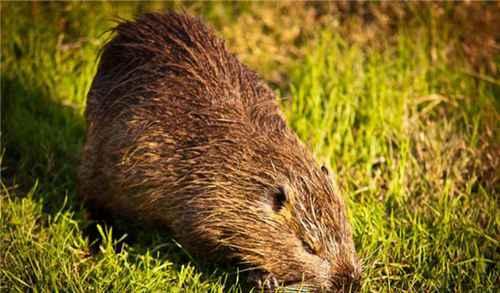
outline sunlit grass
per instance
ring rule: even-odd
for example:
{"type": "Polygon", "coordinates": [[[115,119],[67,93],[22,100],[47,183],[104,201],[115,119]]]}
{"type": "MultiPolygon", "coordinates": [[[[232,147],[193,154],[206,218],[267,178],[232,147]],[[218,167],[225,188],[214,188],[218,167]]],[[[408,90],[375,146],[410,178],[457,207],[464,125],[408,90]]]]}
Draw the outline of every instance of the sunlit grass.
{"type": "Polygon", "coordinates": [[[425,42],[415,43],[405,35],[401,36],[397,46],[380,52],[348,46],[343,40],[326,33],[320,40],[319,44],[292,76],[291,100],[284,103],[292,126],[313,148],[319,157],[330,163],[349,203],[358,247],[365,258],[366,277],[364,287],[370,291],[375,289],[434,290],[492,290],[497,280],[498,216],[497,198],[488,181],[484,180],[477,152],[477,137],[487,126],[489,115],[496,111],[493,104],[493,87],[478,89],[476,81],[463,74],[458,74],[444,62],[432,64],[425,52],[425,42]]]}
{"type": "MultiPolygon", "coordinates": [[[[497,180],[498,146],[498,84],[493,77],[477,78],[465,59],[440,53],[460,40],[443,24],[431,24],[428,29],[403,28],[377,48],[350,42],[324,25],[308,32],[307,39],[278,30],[283,24],[293,27],[298,19],[272,22],[272,17],[259,24],[257,18],[275,13],[271,4],[259,11],[251,4],[192,4],[187,9],[204,15],[254,68],[273,81],[276,90],[283,99],[282,106],[290,125],[311,148],[320,160],[330,165],[343,195],[348,202],[357,248],[364,261],[364,290],[368,292],[400,290],[419,291],[497,291],[499,275],[499,224],[497,180]],[[263,27],[252,27],[247,37],[269,51],[246,48],[243,32],[249,24],[263,27]],[[294,52],[302,59],[280,58],[294,52]],[[272,31],[272,37],[262,37],[265,31],[272,31]],[[281,44],[292,47],[272,49],[281,44]]],[[[0,289],[16,291],[111,291],[186,291],[203,292],[238,291],[237,273],[192,259],[169,236],[155,231],[144,231],[125,244],[117,227],[100,227],[100,248],[94,253],[84,230],[88,224],[75,198],[75,173],[84,133],[83,113],[86,94],[95,71],[98,51],[109,35],[105,33],[113,24],[113,17],[131,18],[134,14],[165,4],[136,4],[57,3],[53,4],[2,5],[1,71],[2,119],[2,186],[0,207],[0,289]]]]}

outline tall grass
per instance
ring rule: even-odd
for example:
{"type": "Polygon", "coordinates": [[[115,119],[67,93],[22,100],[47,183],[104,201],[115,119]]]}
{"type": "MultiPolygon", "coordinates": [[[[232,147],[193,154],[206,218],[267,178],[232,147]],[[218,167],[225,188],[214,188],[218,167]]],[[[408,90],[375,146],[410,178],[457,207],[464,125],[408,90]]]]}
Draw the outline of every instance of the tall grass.
{"type": "MultiPolygon", "coordinates": [[[[357,249],[364,262],[364,291],[497,291],[499,275],[498,151],[499,147],[498,81],[484,72],[473,74],[475,69],[462,55],[445,53],[461,40],[449,24],[430,21],[428,26],[400,27],[377,46],[353,42],[324,22],[302,34],[293,30],[299,23],[316,24],[298,4],[267,4],[262,7],[253,4],[191,3],[185,9],[201,14],[218,28],[242,57],[266,77],[272,79],[290,125],[311,148],[319,159],[331,166],[342,194],[348,203],[357,249]],[[267,52],[245,46],[247,39],[254,41],[267,52]],[[277,11],[295,13],[290,19],[279,18],[277,11]],[[250,23],[248,35],[241,34],[250,23]],[[291,54],[297,58],[280,58],[291,54]],[[282,44],[290,47],[273,48],[282,44]],[[260,16],[268,17],[259,23],[260,16]]],[[[83,113],[86,94],[95,71],[98,51],[109,35],[105,33],[113,24],[113,16],[128,18],[140,12],[163,7],[163,3],[84,3],[2,4],[1,53],[2,138],[2,189],[0,199],[0,289],[7,291],[170,291],[217,292],[242,290],[237,272],[193,259],[171,238],[160,231],[142,231],[126,243],[118,226],[100,226],[98,251],[92,251],[85,229],[89,224],[75,198],[75,172],[84,135],[83,113]]],[[[176,2],[165,6],[181,7],[176,2]]]]}

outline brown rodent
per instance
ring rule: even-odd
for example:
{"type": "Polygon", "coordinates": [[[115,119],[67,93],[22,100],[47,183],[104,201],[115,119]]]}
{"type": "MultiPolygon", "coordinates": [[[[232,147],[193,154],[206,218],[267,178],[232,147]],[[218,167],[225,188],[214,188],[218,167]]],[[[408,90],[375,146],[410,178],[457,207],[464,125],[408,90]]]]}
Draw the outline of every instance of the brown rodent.
{"type": "Polygon", "coordinates": [[[131,21],[121,22],[114,30],[116,35],[103,49],[98,69],[88,96],[86,112],[87,134],[79,174],[79,196],[88,208],[109,211],[114,216],[164,226],[191,253],[202,258],[223,261],[235,260],[252,272],[249,278],[257,285],[268,289],[305,287],[313,291],[341,291],[358,286],[361,274],[343,201],[334,191],[326,168],[317,166],[311,153],[286,124],[273,93],[255,73],[240,63],[226,48],[223,42],[197,18],[173,13],[162,14],[150,13],[131,21]]]}

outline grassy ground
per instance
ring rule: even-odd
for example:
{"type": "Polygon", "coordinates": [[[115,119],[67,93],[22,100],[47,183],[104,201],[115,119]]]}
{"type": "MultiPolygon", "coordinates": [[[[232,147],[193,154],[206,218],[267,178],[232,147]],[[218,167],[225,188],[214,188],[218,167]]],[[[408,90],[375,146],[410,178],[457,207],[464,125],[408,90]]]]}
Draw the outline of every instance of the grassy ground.
{"type": "MultiPolygon", "coordinates": [[[[478,19],[485,21],[498,6],[494,4],[477,9],[482,15],[460,17],[458,7],[401,6],[397,9],[376,5],[367,8],[371,15],[340,5],[310,4],[191,3],[185,9],[204,16],[228,41],[229,47],[267,79],[283,99],[282,105],[291,125],[322,161],[330,165],[348,203],[357,249],[364,262],[364,291],[499,291],[499,177],[500,137],[499,133],[500,81],[496,74],[500,59],[496,42],[488,56],[490,34],[479,40],[481,56],[475,53],[469,25],[463,25],[478,19]],[[388,23],[387,16],[398,15],[403,21],[388,23]]],[[[177,4],[27,3],[1,3],[2,186],[0,201],[0,290],[5,291],[170,291],[239,291],[238,275],[231,271],[191,259],[168,235],[153,231],[143,232],[124,244],[122,234],[107,225],[100,230],[101,245],[98,252],[91,252],[82,210],[75,201],[75,172],[84,133],[83,112],[86,94],[95,71],[98,50],[105,41],[114,16],[129,18],[142,11],[182,5],[177,4]]],[[[479,31],[471,33],[479,37],[489,26],[472,25],[479,31]]]]}

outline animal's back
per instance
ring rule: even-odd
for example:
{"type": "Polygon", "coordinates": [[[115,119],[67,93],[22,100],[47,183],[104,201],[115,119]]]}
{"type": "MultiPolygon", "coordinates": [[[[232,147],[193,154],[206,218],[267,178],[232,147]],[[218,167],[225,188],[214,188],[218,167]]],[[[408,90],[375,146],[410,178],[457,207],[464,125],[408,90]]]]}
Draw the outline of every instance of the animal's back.
{"type": "MultiPolygon", "coordinates": [[[[218,151],[213,152],[212,157],[206,157],[216,140],[223,140],[229,134],[226,125],[232,123],[245,123],[242,118],[258,115],[259,108],[277,110],[273,94],[267,86],[260,82],[255,74],[240,63],[226,49],[223,41],[217,38],[199,19],[173,13],[161,14],[152,13],[141,16],[138,20],[119,24],[114,30],[116,36],[103,48],[98,70],[88,95],[86,111],[87,135],[79,175],[79,194],[90,207],[108,210],[120,214],[142,216],[145,210],[150,216],[158,207],[155,199],[165,199],[165,195],[174,200],[185,201],[183,188],[196,188],[191,182],[206,183],[210,178],[195,179],[197,166],[204,167],[217,161],[218,151]]],[[[165,222],[165,213],[159,211],[161,220],[165,222]]]]}
{"type": "Polygon", "coordinates": [[[161,14],[152,13],[141,16],[138,20],[120,23],[114,30],[116,36],[103,48],[99,68],[88,97],[87,116],[98,115],[107,115],[120,112],[122,106],[133,107],[137,104],[146,103],[151,96],[160,96],[164,99],[180,100],[197,105],[196,103],[224,103],[226,99],[239,97],[249,104],[254,104],[260,100],[273,99],[273,95],[265,85],[260,82],[255,74],[238,62],[234,56],[227,51],[223,42],[197,18],[173,13],[161,14]]]}

